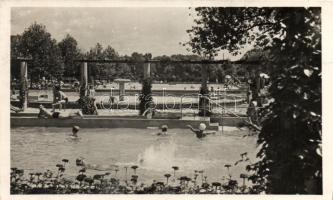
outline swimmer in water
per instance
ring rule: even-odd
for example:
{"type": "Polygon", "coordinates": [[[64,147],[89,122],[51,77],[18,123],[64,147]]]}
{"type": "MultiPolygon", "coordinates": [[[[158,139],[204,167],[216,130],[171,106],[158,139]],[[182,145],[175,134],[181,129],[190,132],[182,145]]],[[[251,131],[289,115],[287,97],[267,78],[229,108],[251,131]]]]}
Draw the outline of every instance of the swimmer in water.
{"type": "Polygon", "coordinates": [[[167,130],[168,132],[168,126],[166,125],[162,125],[161,130],[162,131],[156,134],[156,135],[160,136],[164,136],[168,135],[167,130]]]}
{"type": "Polygon", "coordinates": [[[71,137],[74,138],[78,138],[78,134],[77,134],[80,128],[78,127],[80,126],[73,126],[72,130],[72,134],[71,137]]]}
{"type": "Polygon", "coordinates": [[[200,139],[206,137],[208,135],[217,133],[214,131],[210,131],[212,132],[205,131],[206,127],[207,126],[203,123],[200,123],[199,128],[197,129],[193,128],[191,125],[187,125],[187,128],[188,126],[191,130],[193,132],[197,135],[195,136],[200,139]]]}

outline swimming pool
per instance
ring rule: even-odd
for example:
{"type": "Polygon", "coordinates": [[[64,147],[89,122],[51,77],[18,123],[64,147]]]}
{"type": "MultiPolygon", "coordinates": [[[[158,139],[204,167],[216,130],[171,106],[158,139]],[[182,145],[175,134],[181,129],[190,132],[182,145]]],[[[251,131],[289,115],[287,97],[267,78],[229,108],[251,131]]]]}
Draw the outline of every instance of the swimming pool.
{"type": "MultiPolygon", "coordinates": [[[[118,164],[120,170],[116,176],[122,180],[125,176],[124,166],[138,165],[137,173],[140,182],[150,183],[154,180],[159,181],[165,181],[163,174],[168,173],[173,174],[172,166],[178,166],[179,170],[176,172],[176,176],[187,176],[192,177],[195,170],[204,170],[204,175],[208,177],[206,181],[220,181],[223,176],[227,175],[227,169],[223,166],[226,164],[234,165],[235,161],[240,160],[240,153],[247,152],[252,161],[255,157],[256,145],[256,137],[243,137],[244,132],[236,129],[225,131],[223,135],[219,133],[218,134],[209,136],[201,140],[196,138],[188,129],[172,129],[168,131],[171,135],[162,137],[154,135],[159,130],[151,129],[128,129],[124,128],[114,129],[82,129],[79,133],[80,140],[76,141],[70,140],[68,136],[71,132],[71,128],[39,127],[20,127],[11,129],[11,167],[23,168],[27,172],[45,171],[48,169],[56,171],[56,164],[65,158],[70,162],[66,168],[65,175],[73,178],[77,175],[80,168],[75,165],[75,160],[80,157],[84,157],[87,162],[101,165],[114,164],[118,164]]],[[[245,163],[230,168],[230,172],[234,178],[239,179],[239,174],[245,172],[245,163]]],[[[128,175],[133,174],[132,169],[128,168],[128,175]]],[[[89,170],[88,173],[95,174],[100,172],[89,170]]]]}

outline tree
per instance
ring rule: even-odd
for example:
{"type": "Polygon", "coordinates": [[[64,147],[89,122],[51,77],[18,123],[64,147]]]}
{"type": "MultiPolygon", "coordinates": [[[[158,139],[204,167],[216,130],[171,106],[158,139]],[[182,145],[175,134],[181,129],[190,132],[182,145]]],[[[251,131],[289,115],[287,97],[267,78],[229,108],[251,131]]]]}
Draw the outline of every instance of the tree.
{"type": "MultiPolygon", "coordinates": [[[[116,72],[115,68],[117,64],[109,63],[107,63],[102,65],[100,70],[100,74],[106,77],[111,76],[116,76],[117,74],[117,70],[116,72]]],[[[117,51],[109,45],[104,49],[103,53],[104,59],[109,60],[114,60],[119,58],[119,55],[117,51]]]]}
{"type": "Polygon", "coordinates": [[[134,63],[129,65],[131,69],[131,71],[133,75],[137,80],[141,80],[143,77],[143,72],[145,57],[143,54],[137,52],[133,52],[130,58],[130,60],[136,62],[134,63]]]}
{"type": "Polygon", "coordinates": [[[63,40],[58,43],[59,48],[64,62],[64,74],[65,76],[78,77],[79,75],[79,63],[76,63],[75,60],[76,58],[77,60],[80,55],[80,51],[78,47],[77,41],[71,35],[67,34],[63,40]]]}
{"type": "Polygon", "coordinates": [[[11,43],[10,41],[11,47],[11,53],[10,51],[11,57],[11,77],[14,78],[19,79],[20,77],[20,62],[17,60],[16,59],[22,56],[20,50],[21,35],[12,35],[11,38],[11,43]]]}
{"type": "Polygon", "coordinates": [[[29,72],[31,76],[31,79],[40,80],[41,76],[47,76],[51,77],[52,76],[61,77],[63,73],[64,69],[62,62],[62,58],[60,53],[60,49],[58,48],[56,40],[51,38],[51,34],[47,32],[46,28],[43,24],[38,24],[35,22],[28,28],[24,31],[21,37],[19,48],[20,54],[25,57],[31,57],[32,61],[28,68],[29,72]]]}
{"type": "Polygon", "coordinates": [[[104,50],[103,52],[105,60],[106,59],[110,59],[108,60],[117,59],[119,56],[118,52],[116,52],[114,48],[112,48],[109,44],[104,50]]]}
{"type": "Polygon", "coordinates": [[[216,8],[196,8],[197,18],[193,27],[188,32],[191,38],[188,43],[194,52],[203,54],[214,55],[221,49],[226,49],[235,54],[247,44],[254,44],[256,48],[269,49],[270,53],[268,64],[275,67],[271,75],[272,83],[269,90],[272,102],[261,111],[263,119],[261,131],[258,136],[258,143],[261,148],[257,155],[260,160],[247,168],[256,172],[252,178],[257,184],[261,183],[267,193],[284,194],[306,193],[321,194],[322,190],[321,119],[321,8],[217,8],[216,8]]]}
{"type": "MultiPolygon", "coordinates": [[[[103,60],[105,59],[103,46],[99,43],[98,43],[86,53],[86,57],[89,59],[98,60],[103,60]]],[[[102,74],[106,74],[106,70],[104,66],[104,64],[98,63],[90,63],[89,66],[88,72],[90,76],[89,78],[91,83],[92,82],[91,78],[96,78],[94,77],[99,76],[102,74]]]]}

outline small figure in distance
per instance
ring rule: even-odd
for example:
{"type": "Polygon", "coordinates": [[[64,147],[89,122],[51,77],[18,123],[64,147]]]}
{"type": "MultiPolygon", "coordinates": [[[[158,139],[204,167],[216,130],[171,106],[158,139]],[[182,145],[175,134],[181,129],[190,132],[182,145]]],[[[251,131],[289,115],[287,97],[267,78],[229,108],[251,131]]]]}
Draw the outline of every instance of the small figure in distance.
{"type": "Polygon", "coordinates": [[[143,112],[142,116],[144,116],[148,119],[152,119],[154,116],[156,112],[155,106],[153,102],[149,102],[149,107],[143,112]]]}
{"type": "Polygon", "coordinates": [[[203,123],[200,123],[199,127],[198,128],[198,129],[193,128],[191,125],[187,125],[187,127],[191,129],[191,131],[195,133],[197,138],[201,139],[202,138],[206,137],[208,135],[217,133],[214,131],[205,131],[206,127],[207,126],[203,123]]]}

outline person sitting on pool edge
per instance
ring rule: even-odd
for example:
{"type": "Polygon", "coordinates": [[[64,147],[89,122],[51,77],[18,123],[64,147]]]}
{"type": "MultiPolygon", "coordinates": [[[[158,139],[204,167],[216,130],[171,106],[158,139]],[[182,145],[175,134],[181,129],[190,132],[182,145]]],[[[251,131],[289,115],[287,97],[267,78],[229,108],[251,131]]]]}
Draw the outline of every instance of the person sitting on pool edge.
{"type": "Polygon", "coordinates": [[[45,109],[43,105],[41,105],[39,106],[40,112],[39,110],[38,118],[83,118],[83,115],[81,111],[74,112],[70,113],[60,112],[51,112],[45,109]]]}
{"type": "Polygon", "coordinates": [[[63,109],[62,108],[62,104],[64,104],[64,107],[68,102],[69,101],[67,96],[62,90],[61,92],[61,88],[60,85],[56,85],[54,91],[55,89],[54,93],[55,97],[55,101],[52,105],[52,109],[54,113],[55,109],[55,106],[59,105],[59,110],[63,109]]]}
{"type": "Polygon", "coordinates": [[[24,109],[20,108],[10,105],[10,110],[15,112],[16,113],[23,112],[23,110],[24,109]]]}
{"type": "Polygon", "coordinates": [[[191,130],[191,131],[195,133],[197,138],[203,138],[208,135],[217,133],[214,131],[209,131],[211,132],[205,131],[206,127],[207,126],[203,123],[200,123],[199,127],[198,128],[198,129],[193,128],[191,125],[187,125],[187,128],[188,126],[191,130]]]}
{"type": "Polygon", "coordinates": [[[149,104],[149,107],[143,112],[142,116],[144,116],[148,119],[152,119],[156,113],[156,109],[155,106],[156,106],[153,102],[149,102],[148,106],[149,104]]]}

